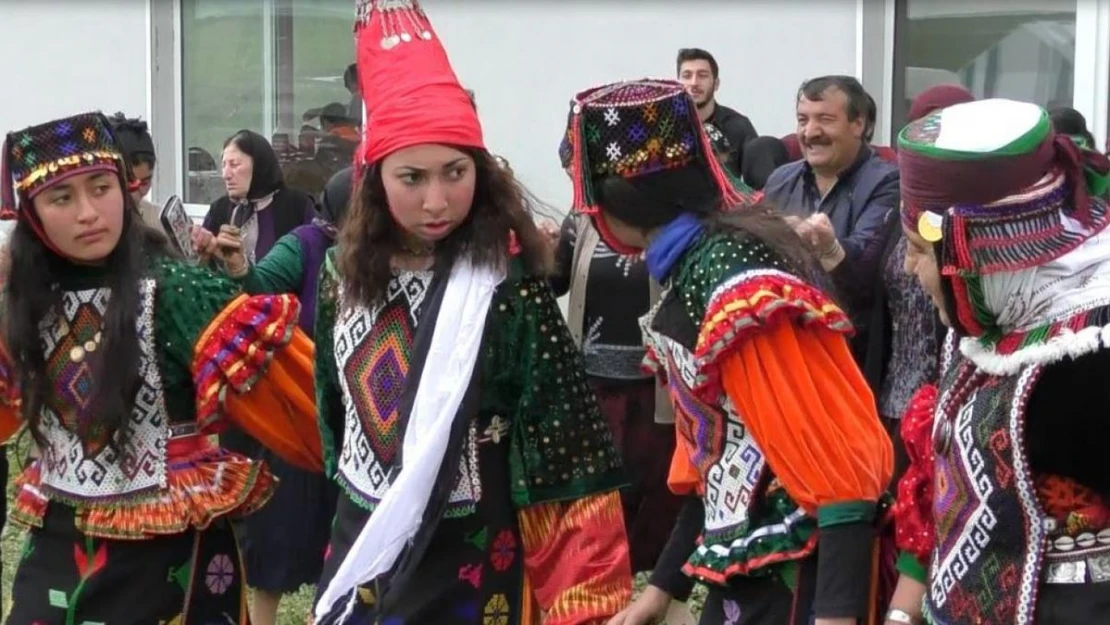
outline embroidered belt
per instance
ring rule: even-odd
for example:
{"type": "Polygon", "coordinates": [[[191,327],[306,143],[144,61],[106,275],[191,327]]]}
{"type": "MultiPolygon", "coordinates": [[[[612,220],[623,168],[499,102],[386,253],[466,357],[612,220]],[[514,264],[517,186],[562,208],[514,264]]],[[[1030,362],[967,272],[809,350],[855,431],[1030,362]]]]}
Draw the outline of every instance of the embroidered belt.
{"type": "MultiPolygon", "coordinates": [[[[1110,528],[1105,528],[1099,531],[1087,531],[1072,535],[1051,533],[1047,540],[1042,581],[1047,584],[1077,584],[1110,582],[1110,528]]],[[[1045,523],[1050,529],[1056,526],[1055,520],[1049,519],[1045,523]]]]}

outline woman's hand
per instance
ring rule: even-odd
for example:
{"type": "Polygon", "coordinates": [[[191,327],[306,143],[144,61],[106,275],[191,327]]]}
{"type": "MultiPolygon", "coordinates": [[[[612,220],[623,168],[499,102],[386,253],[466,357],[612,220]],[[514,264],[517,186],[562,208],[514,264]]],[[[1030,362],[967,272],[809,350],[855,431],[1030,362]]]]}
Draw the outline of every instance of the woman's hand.
{"type": "Polygon", "coordinates": [[[193,225],[190,231],[190,236],[194,251],[201,261],[207,261],[216,251],[216,243],[215,236],[205,228],[193,225]]]}
{"type": "Polygon", "coordinates": [[[214,240],[216,256],[224,263],[228,275],[234,278],[243,276],[248,271],[248,263],[242,249],[241,232],[238,227],[230,225],[223,225],[214,240]]]}

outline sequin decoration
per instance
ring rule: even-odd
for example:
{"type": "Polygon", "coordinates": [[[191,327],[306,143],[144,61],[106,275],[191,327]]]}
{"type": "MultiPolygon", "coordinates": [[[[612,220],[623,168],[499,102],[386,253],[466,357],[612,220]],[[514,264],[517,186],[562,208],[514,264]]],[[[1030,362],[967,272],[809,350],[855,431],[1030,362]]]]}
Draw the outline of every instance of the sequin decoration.
{"type": "Polygon", "coordinates": [[[101,167],[119,168],[122,163],[120,150],[110,132],[103,116],[98,113],[86,113],[27,128],[10,136],[6,145],[8,159],[14,190],[28,197],[57,177],[81,169],[101,167]]]}

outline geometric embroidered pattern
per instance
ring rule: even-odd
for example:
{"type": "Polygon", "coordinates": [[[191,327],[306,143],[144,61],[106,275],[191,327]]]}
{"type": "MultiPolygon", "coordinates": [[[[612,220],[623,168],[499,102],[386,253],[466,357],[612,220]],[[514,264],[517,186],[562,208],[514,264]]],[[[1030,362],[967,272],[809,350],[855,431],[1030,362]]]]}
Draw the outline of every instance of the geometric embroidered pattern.
{"type": "Polygon", "coordinates": [[[938,556],[944,558],[937,562],[930,589],[934,604],[939,608],[944,605],[953,586],[958,583],[989,546],[992,530],[999,521],[987,503],[994,490],[992,480],[983,478],[986,467],[981,450],[975,444],[972,417],[974,410],[976,394],[972,394],[959,411],[954,425],[953,440],[954,453],[950,456],[937,455],[934,502],[938,537],[944,537],[938,544],[938,556]]]}
{"type": "Polygon", "coordinates": [[[691,384],[697,376],[694,354],[672,339],[657,333],[653,337],[653,343],[667,350],[668,379],[670,392],[675,409],[676,431],[682,440],[678,443],[689,445],[691,461],[698,470],[704,482],[705,538],[729,540],[748,531],[751,509],[758,499],[756,493],[766,468],[766,458],[727,396],[721,396],[717,407],[702,402],[692,391],[691,384]]]}
{"type": "Polygon", "coordinates": [[[934,440],[948,441],[946,450],[936,453],[933,509],[936,531],[936,541],[924,611],[927,621],[946,624],[983,622],[1028,625],[1033,624],[1036,590],[1040,584],[1045,548],[1045,514],[1036,498],[1035,481],[1029,469],[1024,442],[1025,412],[1029,395],[1041,369],[1038,365],[1027,366],[1016,375],[999,376],[983,375],[968,358],[956,356],[958,360],[944,373],[935,419],[938,425],[951,419],[950,436],[940,425],[934,427],[934,440]],[[965,371],[980,376],[969,379],[970,393],[960,389],[965,371]],[[953,416],[954,402],[962,402],[953,416]]]}
{"type": "Polygon", "coordinates": [[[84,440],[77,434],[78,426],[96,415],[87,414],[88,402],[92,386],[88,364],[91,354],[82,354],[78,351],[99,333],[110,295],[107,288],[63,292],[60,311],[50,313],[40,324],[48,370],[55,392],[43,404],[42,425],[47,444],[42,451],[42,487],[58,499],[65,501],[111,500],[166,486],[166,442],[169,431],[160,375],[154,350],[153,320],[155,280],[146,278],[140,282],[140,312],[137,322],[140,351],[139,375],[141,380],[130,419],[128,443],[117,452],[105,444],[105,439],[84,440]]]}
{"type": "MultiPolygon", "coordinates": [[[[371,510],[381,501],[395,476],[397,459],[404,435],[399,426],[399,403],[406,383],[412,346],[422,306],[433,277],[430,271],[395,273],[387,288],[385,302],[372,308],[357,305],[343,309],[336,319],[334,331],[334,352],[345,412],[343,446],[337,463],[340,482],[371,510]]],[[[460,464],[460,480],[450,500],[451,507],[459,514],[470,512],[479,498],[476,433],[471,431],[460,464]]],[[[342,291],[337,298],[342,302],[342,291]]]]}

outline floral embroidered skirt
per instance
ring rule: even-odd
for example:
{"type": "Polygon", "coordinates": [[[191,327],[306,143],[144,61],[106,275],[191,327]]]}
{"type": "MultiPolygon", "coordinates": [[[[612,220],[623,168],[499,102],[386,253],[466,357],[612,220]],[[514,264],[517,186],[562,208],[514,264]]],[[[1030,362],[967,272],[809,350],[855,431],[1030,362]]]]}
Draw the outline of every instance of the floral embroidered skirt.
{"type": "MultiPolygon", "coordinates": [[[[359,589],[356,597],[349,596],[336,604],[331,613],[315,625],[521,625],[522,558],[519,537],[506,495],[487,493],[476,513],[464,517],[443,519],[424,558],[411,581],[399,595],[395,609],[389,614],[380,614],[377,609],[378,583],[359,589]]],[[[369,516],[368,512],[354,503],[346,493],[341,493],[329,551],[325,561],[323,577],[317,588],[317,599],[333,576],[369,516]]]]}
{"type": "Polygon", "coordinates": [[[73,508],[51,503],[41,527],[30,531],[14,579],[11,610],[7,625],[207,625],[211,623],[246,625],[248,621],[240,560],[233,532],[225,521],[217,519],[209,529],[136,541],[93,538],[75,529],[73,508]]]}

